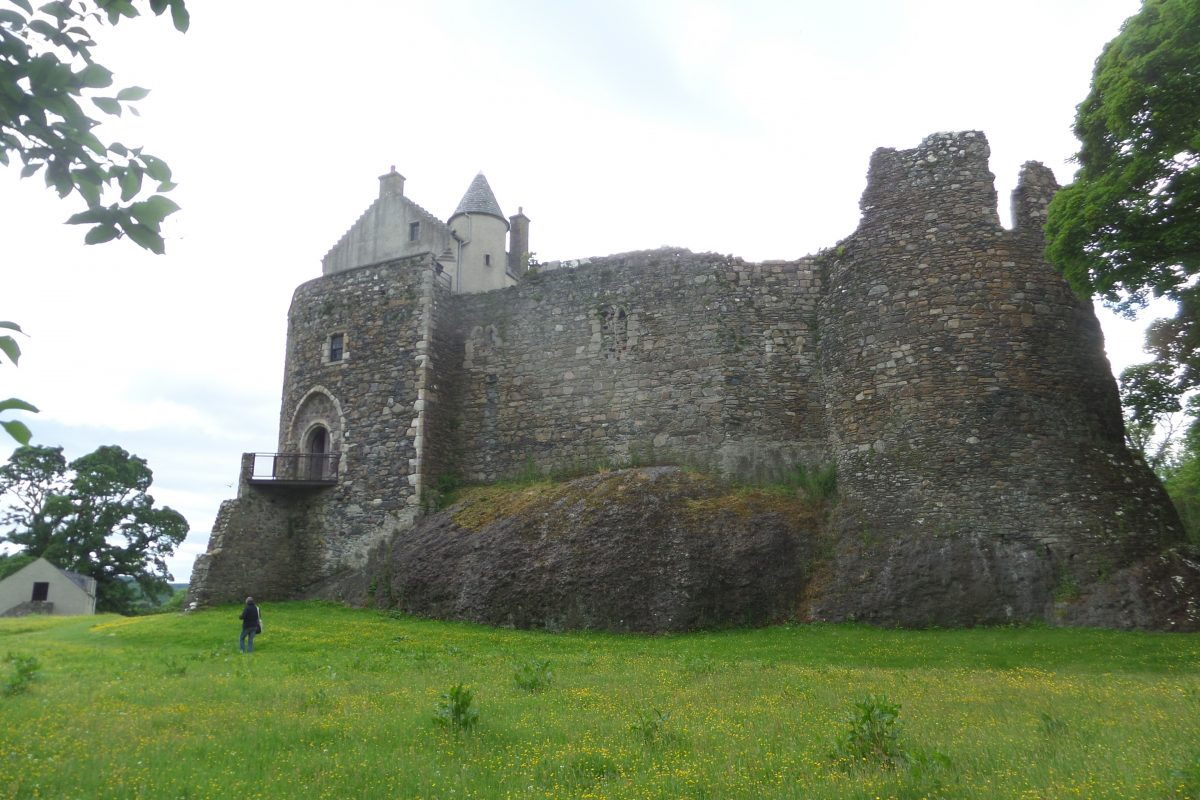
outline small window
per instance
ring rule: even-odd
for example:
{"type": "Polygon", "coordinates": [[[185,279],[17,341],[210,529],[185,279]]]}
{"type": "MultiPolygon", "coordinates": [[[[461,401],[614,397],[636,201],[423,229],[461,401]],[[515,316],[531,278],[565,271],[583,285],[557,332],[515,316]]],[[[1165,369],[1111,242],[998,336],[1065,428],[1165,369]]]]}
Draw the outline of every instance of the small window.
{"type": "Polygon", "coordinates": [[[48,599],[49,582],[34,582],[31,600],[33,602],[42,602],[48,599]]]}
{"type": "Polygon", "coordinates": [[[329,361],[334,362],[341,361],[344,354],[344,335],[340,333],[330,335],[329,342],[329,361]]]}
{"type": "Polygon", "coordinates": [[[484,256],[484,260],[485,266],[491,266],[491,258],[490,254],[485,254],[484,256]]]}
{"type": "Polygon", "coordinates": [[[420,224],[419,222],[413,222],[409,224],[409,241],[414,242],[418,241],[420,224]]]}

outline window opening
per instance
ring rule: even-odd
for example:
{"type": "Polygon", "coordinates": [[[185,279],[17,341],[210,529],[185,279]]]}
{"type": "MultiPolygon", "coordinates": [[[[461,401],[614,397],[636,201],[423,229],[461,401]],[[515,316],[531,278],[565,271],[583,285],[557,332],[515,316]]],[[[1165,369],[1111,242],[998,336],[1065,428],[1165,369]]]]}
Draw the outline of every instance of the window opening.
{"type": "Polygon", "coordinates": [[[48,599],[49,582],[34,582],[33,587],[31,601],[34,602],[42,602],[48,599]]]}
{"type": "Polygon", "coordinates": [[[409,241],[412,242],[418,241],[420,224],[419,222],[413,222],[409,224],[409,241]]]}
{"type": "Polygon", "coordinates": [[[600,308],[601,338],[602,351],[605,357],[612,360],[621,360],[628,348],[628,314],[625,308],[618,306],[609,306],[600,308]]]}
{"type": "Polygon", "coordinates": [[[491,266],[491,258],[490,254],[485,254],[484,256],[484,260],[485,266],[491,266]]]}
{"type": "Polygon", "coordinates": [[[330,335],[329,344],[329,361],[333,362],[342,360],[344,352],[344,335],[339,333],[330,335]]]}

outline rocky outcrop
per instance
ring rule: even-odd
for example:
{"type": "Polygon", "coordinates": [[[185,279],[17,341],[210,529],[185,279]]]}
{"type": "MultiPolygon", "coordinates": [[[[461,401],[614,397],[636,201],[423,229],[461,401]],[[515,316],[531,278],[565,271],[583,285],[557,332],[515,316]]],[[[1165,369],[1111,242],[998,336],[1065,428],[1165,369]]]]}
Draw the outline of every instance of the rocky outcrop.
{"type": "Polygon", "coordinates": [[[366,569],[332,581],[319,592],[323,597],[442,618],[521,627],[661,632],[730,625],[752,625],[793,618],[814,560],[817,525],[815,515],[792,495],[730,488],[710,478],[669,466],[604,473],[561,484],[539,484],[524,488],[480,488],[453,507],[428,517],[372,554],[366,569]]]}
{"type": "Polygon", "coordinates": [[[903,627],[962,626],[1039,621],[1049,624],[1177,631],[1200,631],[1200,554],[1189,548],[1173,548],[1082,583],[1068,564],[1057,562],[1053,549],[1032,537],[997,537],[984,534],[931,534],[883,539],[867,532],[845,533],[837,510],[828,518],[790,492],[737,488],[676,467],[652,467],[604,473],[569,482],[473,488],[462,501],[400,533],[371,553],[365,570],[345,573],[319,587],[314,596],[440,618],[528,628],[663,632],[780,621],[859,621],[903,627]]]}

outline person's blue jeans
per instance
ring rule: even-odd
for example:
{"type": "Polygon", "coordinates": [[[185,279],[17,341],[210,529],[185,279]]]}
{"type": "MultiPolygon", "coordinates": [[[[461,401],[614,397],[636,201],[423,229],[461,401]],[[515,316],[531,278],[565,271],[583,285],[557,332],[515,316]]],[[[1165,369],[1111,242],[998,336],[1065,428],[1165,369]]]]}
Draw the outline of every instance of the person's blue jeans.
{"type": "Polygon", "coordinates": [[[256,634],[256,629],[252,628],[243,628],[239,640],[239,648],[241,652],[253,652],[253,641],[256,634]]]}

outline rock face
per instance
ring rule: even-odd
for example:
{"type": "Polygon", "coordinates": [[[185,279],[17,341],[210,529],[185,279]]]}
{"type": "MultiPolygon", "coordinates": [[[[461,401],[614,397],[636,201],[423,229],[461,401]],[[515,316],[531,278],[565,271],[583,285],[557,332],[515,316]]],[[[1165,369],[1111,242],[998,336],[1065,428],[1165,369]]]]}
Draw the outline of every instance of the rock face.
{"type": "Polygon", "coordinates": [[[563,484],[539,485],[526,489],[482,490],[447,510],[428,517],[371,554],[367,568],[331,581],[319,594],[355,604],[397,608],[415,614],[517,627],[602,629],[620,631],[666,632],[735,624],[761,624],[793,617],[810,573],[816,539],[816,518],[795,498],[759,491],[729,490],[711,479],[668,466],[599,474],[563,484]]]}

